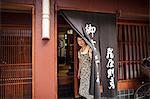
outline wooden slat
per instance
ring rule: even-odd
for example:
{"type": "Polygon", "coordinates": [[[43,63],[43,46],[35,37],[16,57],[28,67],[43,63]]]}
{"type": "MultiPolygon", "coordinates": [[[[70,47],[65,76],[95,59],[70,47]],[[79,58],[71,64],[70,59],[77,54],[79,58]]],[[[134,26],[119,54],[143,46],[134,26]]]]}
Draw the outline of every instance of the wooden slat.
{"type": "MultiPolygon", "coordinates": [[[[130,32],[131,39],[130,44],[130,48],[131,52],[130,50],[131,54],[130,52],[131,59],[129,60],[134,60],[134,51],[133,47],[134,43],[133,45],[134,40],[133,35],[134,31],[133,30],[133,25],[130,25],[130,29],[131,27],[130,32]]],[[[130,68],[130,76],[132,80],[134,77],[134,63],[131,63],[130,68]]]]}
{"type": "MultiPolygon", "coordinates": [[[[119,25],[119,29],[120,39],[120,54],[119,52],[120,55],[119,60],[121,60],[122,62],[123,58],[123,52],[122,39],[123,35],[122,37],[122,25],[119,25]]],[[[124,72],[123,63],[121,63],[120,67],[121,65],[121,68],[120,72],[121,78],[119,79],[124,79],[124,72]]]]}
{"type": "MultiPolygon", "coordinates": [[[[138,61],[140,59],[139,52],[139,42],[138,44],[139,40],[139,35],[138,34],[139,30],[138,32],[138,26],[136,24],[136,31],[135,29],[136,39],[136,60],[138,61]]],[[[139,71],[140,67],[138,62],[137,65],[137,76],[140,76],[140,69],[139,71]]]]}
{"type": "Polygon", "coordinates": [[[140,58],[142,61],[143,56],[142,49],[143,51],[142,46],[142,40],[143,42],[142,37],[142,26],[140,26],[139,29],[139,34],[140,42],[139,40],[140,46],[139,44],[140,50],[140,58]]]}
{"type": "MultiPolygon", "coordinates": [[[[128,55],[128,44],[129,46],[128,41],[128,36],[127,29],[127,25],[124,25],[124,29],[125,37],[125,60],[128,60],[129,56],[128,55]]],[[[126,77],[124,78],[129,79],[129,68],[128,63],[125,64],[126,68],[125,70],[126,72],[126,77]]]]}
{"type": "Polygon", "coordinates": [[[143,58],[146,58],[146,51],[145,40],[146,36],[145,38],[145,28],[146,27],[142,26],[142,40],[143,40],[142,44],[143,54],[143,58]]]}
{"type": "MultiPolygon", "coordinates": [[[[128,27],[128,32],[129,44],[129,60],[132,61],[132,57],[131,54],[132,56],[131,43],[131,29],[129,24],[128,27]]],[[[129,71],[130,80],[132,78],[131,75],[132,75],[131,72],[131,66],[132,66],[129,62],[129,69],[130,73],[129,71]]]]}
{"type": "MultiPolygon", "coordinates": [[[[116,31],[117,35],[116,33],[117,39],[117,49],[120,54],[120,49],[119,51],[120,46],[119,43],[120,45],[119,40],[119,24],[116,24],[116,31]]],[[[120,66],[119,62],[120,58],[119,60],[119,55],[118,55],[117,68],[118,66],[117,71],[117,75],[119,80],[121,78],[120,75],[120,66]]]]}
{"type": "MultiPolygon", "coordinates": [[[[145,28],[145,30],[146,34],[145,32],[146,38],[145,37],[146,40],[146,49],[148,49],[148,40],[150,36],[150,26],[148,24],[145,28]]],[[[146,54],[148,58],[148,50],[146,50],[146,54]]],[[[149,53],[150,53],[150,52],[149,51],[149,53]]]]}
{"type": "Polygon", "coordinates": [[[128,49],[127,47],[128,53],[127,51],[128,57],[129,58],[125,61],[128,61],[127,65],[128,63],[128,79],[130,79],[130,65],[131,67],[130,62],[131,62],[130,57],[130,33],[129,24],[127,24],[127,31],[126,29],[127,33],[128,42],[127,40],[128,46],[127,44],[128,49]]]}
{"type": "MultiPolygon", "coordinates": [[[[132,28],[132,35],[133,43],[132,41],[133,44],[132,46],[133,50],[132,56],[133,55],[132,57],[134,58],[132,59],[136,61],[136,36],[135,25],[133,25],[132,28]]],[[[137,73],[136,69],[137,67],[136,63],[133,63],[132,67],[133,65],[133,70],[134,78],[137,78],[137,73]]]]}

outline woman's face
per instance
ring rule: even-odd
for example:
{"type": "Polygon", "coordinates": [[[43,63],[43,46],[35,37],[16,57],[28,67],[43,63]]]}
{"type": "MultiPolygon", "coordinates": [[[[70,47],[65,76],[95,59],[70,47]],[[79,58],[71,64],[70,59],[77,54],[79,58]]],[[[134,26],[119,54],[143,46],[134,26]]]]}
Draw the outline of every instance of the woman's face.
{"type": "Polygon", "coordinates": [[[82,46],[81,47],[86,45],[85,41],[80,37],[77,37],[77,43],[80,45],[78,46],[82,46]]]}

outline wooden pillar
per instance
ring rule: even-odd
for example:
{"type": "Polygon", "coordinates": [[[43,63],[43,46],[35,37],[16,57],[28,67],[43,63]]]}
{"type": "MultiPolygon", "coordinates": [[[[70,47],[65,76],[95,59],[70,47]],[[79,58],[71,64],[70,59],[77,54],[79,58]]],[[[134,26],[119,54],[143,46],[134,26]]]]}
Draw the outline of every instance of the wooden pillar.
{"type": "Polygon", "coordinates": [[[41,39],[42,35],[42,0],[35,0],[35,25],[34,42],[34,46],[35,44],[34,51],[34,65],[35,63],[34,70],[34,99],[57,99],[57,63],[56,58],[57,60],[57,49],[56,51],[57,46],[56,42],[57,42],[55,38],[54,23],[54,0],[51,0],[50,11],[50,40],[43,40],[41,39]]]}

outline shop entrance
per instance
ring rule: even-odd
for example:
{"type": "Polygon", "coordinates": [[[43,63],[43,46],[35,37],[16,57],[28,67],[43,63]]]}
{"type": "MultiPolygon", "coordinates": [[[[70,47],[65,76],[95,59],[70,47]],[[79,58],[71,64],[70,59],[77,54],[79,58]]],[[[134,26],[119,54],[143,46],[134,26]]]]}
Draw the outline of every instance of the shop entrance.
{"type": "Polygon", "coordinates": [[[58,44],[57,49],[57,69],[58,87],[58,97],[59,99],[64,98],[73,98],[78,96],[78,88],[77,71],[78,61],[77,56],[77,52],[78,48],[76,40],[76,34],[74,30],[71,27],[59,13],[58,12],[57,21],[57,31],[58,35],[57,40],[58,44]]]}

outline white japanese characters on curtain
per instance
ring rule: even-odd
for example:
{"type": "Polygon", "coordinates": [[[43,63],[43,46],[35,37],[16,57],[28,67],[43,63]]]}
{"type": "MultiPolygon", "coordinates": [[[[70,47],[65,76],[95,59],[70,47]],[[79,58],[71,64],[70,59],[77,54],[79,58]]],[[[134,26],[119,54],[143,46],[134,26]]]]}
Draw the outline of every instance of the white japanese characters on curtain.
{"type": "MultiPolygon", "coordinates": [[[[95,46],[96,42],[96,40],[94,40],[94,37],[96,33],[97,28],[96,30],[96,26],[95,26],[91,24],[86,24],[85,26],[85,30],[88,35],[92,34],[91,35],[91,40],[92,46],[95,52],[97,52],[97,50],[95,46]]],[[[97,54],[94,55],[95,61],[95,62],[97,70],[98,70],[99,62],[100,64],[100,59],[99,59],[97,54]]],[[[96,78],[96,82],[100,83],[99,75],[99,71],[97,71],[96,78]]]]}
{"type": "Polygon", "coordinates": [[[107,53],[106,58],[108,61],[107,66],[106,64],[107,70],[107,78],[110,79],[109,85],[111,85],[107,87],[110,89],[115,89],[114,76],[115,78],[114,67],[115,67],[114,64],[114,59],[113,61],[114,56],[113,52],[113,48],[107,48],[107,52],[106,55],[107,53]]]}

